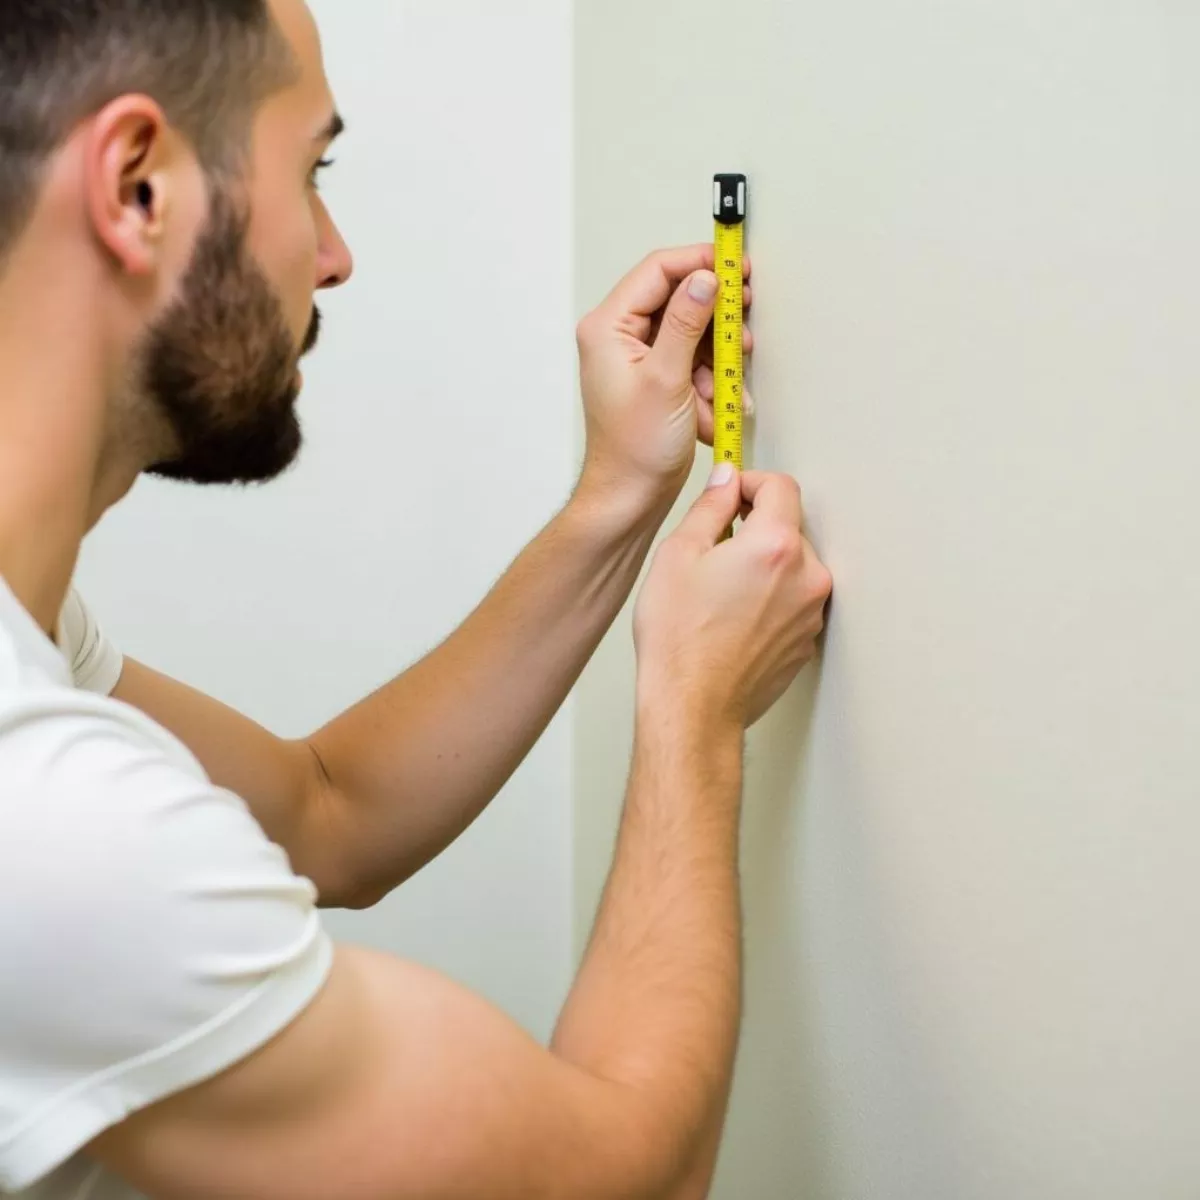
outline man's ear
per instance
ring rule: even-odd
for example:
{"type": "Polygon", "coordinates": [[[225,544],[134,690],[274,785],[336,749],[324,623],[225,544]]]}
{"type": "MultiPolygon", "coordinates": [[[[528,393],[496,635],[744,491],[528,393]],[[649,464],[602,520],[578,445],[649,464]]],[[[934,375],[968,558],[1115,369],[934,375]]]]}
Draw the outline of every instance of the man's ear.
{"type": "Polygon", "coordinates": [[[124,273],[136,276],[150,276],[161,264],[167,217],[175,198],[171,191],[180,185],[178,140],[172,138],[164,112],[156,102],[146,96],[126,95],[110,103],[92,119],[85,143],[85,183],[87,208],[95,235],[124,273]]]}

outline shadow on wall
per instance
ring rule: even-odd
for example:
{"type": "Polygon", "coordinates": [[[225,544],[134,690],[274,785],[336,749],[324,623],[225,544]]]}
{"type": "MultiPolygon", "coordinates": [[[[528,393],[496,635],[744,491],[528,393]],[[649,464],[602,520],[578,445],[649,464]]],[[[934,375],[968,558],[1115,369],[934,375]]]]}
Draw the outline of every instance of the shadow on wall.
{"type": "Polygon", "coordinates": [[[967,1195],[977,1183],[970,1160],[970,1133],[957,1114],[954,1065],[938,1049],[936,1021],[922,1005],[905,949],[902,905],[897,905],[880,807],[917,803],[916,797],[874,796],[862,781],[861,747],[845,686],[849,670],[839,627],[814,664],[749,737],[741,862],[746,941],[745,1012],[734,1097],[713,1200],[857,1200],[908,1195],[947,1196],[950,1185],[967,1195]],[[844,1151],[847,1130],[874,1147],[870,1162],[854,1161],[844,1151]],[[919,1149],[944,1143],[937,1170],[931,1172],[919,1149]],[[901,1104],[906,1119],[890,1127],[880,1117],[888,1104],[901,1104]]]}
{"type": "Polygon", "coordinates": [[[783,1198],[795,1194],[801,1182],[796,1173],[801,1164],[803,1186],[823,1195],[829,1188],[828,1139],[820,1108],[825,1067],[814,1034],[819,1027],[803,954],[797,952],[797,859],[803,860],[804,816],[809,798],[803,780],[821,685],[821,659],[817,660],[749,737],[742,851],[742,880],[746,934],[745,1019],[728,1134],[715,1194],[721,1200],[748,1196],[783,1198]],[[753,1099],[748,1103],[740,1098],[742,1084],[753,1099]]]}

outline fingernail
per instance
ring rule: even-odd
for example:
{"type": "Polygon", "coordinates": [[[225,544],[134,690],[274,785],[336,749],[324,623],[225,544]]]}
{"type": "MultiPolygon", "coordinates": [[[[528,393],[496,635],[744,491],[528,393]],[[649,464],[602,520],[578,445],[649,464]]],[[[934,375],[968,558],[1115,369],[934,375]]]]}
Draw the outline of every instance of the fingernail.
{"type": "Polygon", "coordinates": [[[715,297],[719,284],[716,276],[710,272],[701,272],[694,276],[689,285],[689,295],[696,301],[700,303],[708,303],[715,297]]]}
{"type": "Polygon", "coordinates": [[[716,465],[709,479],[708,489],[713,489],[725,486],[733,479],[735,472],[734,466],[729,463],[721,463],[716,465]]]}

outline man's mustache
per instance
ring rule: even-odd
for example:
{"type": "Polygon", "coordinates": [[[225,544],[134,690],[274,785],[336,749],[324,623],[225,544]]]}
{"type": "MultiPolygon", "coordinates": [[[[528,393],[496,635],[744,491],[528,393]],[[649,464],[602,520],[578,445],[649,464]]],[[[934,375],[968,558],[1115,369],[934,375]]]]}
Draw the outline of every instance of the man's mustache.
{"type": "Polygon", "coordinates": [[[307,355],[314,348],[319,340],[322,318],[320,311],[314,306],[311,322],[304,340],[301,351],[301,356],[307,355]]]}

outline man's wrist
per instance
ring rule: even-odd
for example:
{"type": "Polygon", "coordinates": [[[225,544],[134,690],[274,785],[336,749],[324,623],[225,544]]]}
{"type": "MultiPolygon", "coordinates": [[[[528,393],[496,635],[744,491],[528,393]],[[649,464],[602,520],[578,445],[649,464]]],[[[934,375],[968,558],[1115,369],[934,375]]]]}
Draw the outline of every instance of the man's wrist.
{"type": "Polygon", "coordinates": [[[666,520],[681,492],[687,475],[674,479],[624,473],[590,459],[585,465],[572,498],[572,503],[585,510],[594,518],[615,528],[627,528],[631,533],[643,531],[649,525],[656,532],[666,520]]]}
{"type": "Polygon", "coordinates": [[[713,709],[698,705],[686,697],[639,689],[634,744],[635,770],[660,780],[660,796],[675,812],[728,822],[728,834],[735,839],[743,795],[744,729],[735,721],[713,709]]]}
{"type": "Polygon", "coordinates": [[[744,725],[728,705],[697,692],[685,684],[651,678],[639,668],[637,683],[636,714],[639,736],[663,737],[705,753],[741,752],[745,734],[744,725]]]}

